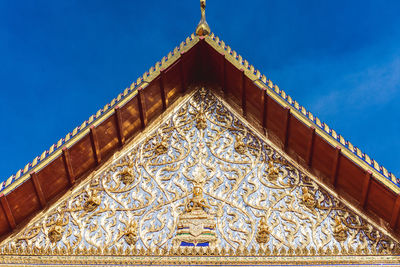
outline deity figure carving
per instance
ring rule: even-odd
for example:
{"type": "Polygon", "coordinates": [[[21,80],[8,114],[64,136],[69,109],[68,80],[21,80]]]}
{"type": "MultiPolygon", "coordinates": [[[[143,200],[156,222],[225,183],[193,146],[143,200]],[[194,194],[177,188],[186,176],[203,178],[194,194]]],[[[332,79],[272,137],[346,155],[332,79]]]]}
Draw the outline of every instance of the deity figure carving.
{"type": "Polygon", "coordinates": [[[193,188],[193,195],[192,199],[190,199],[186,205],[186,212],[190,212],[198,210],[204,210],[208,208],[210,208],[209,207],[203,197],[202,190],[202,188],[197,186],[193,188]]]}
{"type": "Polygon", "coordinates": [[[61,240],[64,230],[62,226],[62,219],[58,219],[55,224],[50,229],[48,233],[48,236],[51,242],[55,243],[61,240]]]}
{"type": "Polygon", "coordinates": [[[127,227],[125,230],[124,237],[125,241],[130,245],[135,245],[138,239],[138,226],[136,221],[132,221],[127,227]]]}
{"type": "Polygon", "coordinates": [[[269,240],[270,232],[268,226],[267,217],[265,216],[263,216],[260,221],[256,235],[256,241],[259,243],[267,243],[269,240]]]}
{"type": "Polygon", "coordinates": [[[90,212],[94,210],[99,206],[101,202],[101,198],[100,197],[97,193],[97,190],[93,189],[89,194],[88,198],[85,203],[84,205],[84,209],[89,212],[90,212]]]}
{"type": "MultiPolygon", "coordinates": [[[[192,180],[194,185],[193,190],[192,198],[188,199],[187,203],[186,203],[184,212],[179,216],[176,236],[174,240],[175,244],[179,246],[208,246],[213,245],[216,240],[216,235],[215,230],[216,226],[215,221],[215,216],[208,214],[206,210],[210,208],[203,197],[204,177],[197,177],[192,180]]],[[[199,172],[204,175],[205,172],[199,172]]]]}
{"type": "Polygon", "coordinates": [[[164,154],[168,152],[168,150],[169,144],[168,144],[166,135],[160,130],[158,130],[158,135],[161,140],[160,141],[160,142],[155,144],[155,150],[154,148],[155,154],[159,156],[164,154]]]}
{"type": "Polygon", "coordinates": [[[157,155],[161,155],[167,153],[168,149],[168,144],[164,138],[160,143],[156,146],[155,151],[157,155]]]}
{"type": "Polygon", "coordinates": [[[274,162],[273,160],[269,160],[268,165],[268,170],[267,177],[269,181],[276,181],[279,176],[280,172],[279,168],[278,168],[274,166],[274,162]]]}
{"type": "Polygon", "coordinates": [[[199,130],[203,130],[207,127],[207,123],[204,112],[203,113],[202,107],[196,117],[196,128],[199,130]]]}
{"type": "Polygon", "coordinates": [[[303,187],[302,190],[302,203],[307,207],[311,209],[315,208],[316,204],[315,198],[314,197],[309,191],[307,187],[303,187]]]}
{"type": "Polygon", "coordinates": [[[237,135],[235,139],[236,139],[236,141],[234,147],[236,152],[240,154],[245,154],[246,152],[246,147],[247,147],[243,140],[244,139],[244,135],[237,135]]]}
{"type": "Polygon", "coordinates": [[[339,216],[335,216],[335,223],[333,227],[333,235],[335,239],[339,242],[345,241],[347,239],[348,231],[347,227],[344,225],[343,224],[341,219],[339,216]]]}

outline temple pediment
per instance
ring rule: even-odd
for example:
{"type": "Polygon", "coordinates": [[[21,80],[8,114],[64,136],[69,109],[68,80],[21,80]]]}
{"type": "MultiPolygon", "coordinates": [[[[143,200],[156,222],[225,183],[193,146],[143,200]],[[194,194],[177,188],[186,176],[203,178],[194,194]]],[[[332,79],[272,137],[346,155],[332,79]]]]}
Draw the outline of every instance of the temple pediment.
{"type": "Polygon", "coordinates": [[[34,264],[38,266],[77,265],[278,265],[399,264],[400,204],[400,180],[307,110],[210,31],[205,15],[206,0],[200,0],[201,19],[194,33],[140,77],[108,104],[0,185],[0,265],[13,266],[34,264]]]}
{"type": "Polygon", "coordinates": [[[313,262],[328,263],[374,262],[377,256],[381,262],[396,262],[399,251],[399,244],[390,234],[370,220],[350,204],[341,199],[304,168],[295,162],[249,123],[208,86],[197,86],[174,104],[166,115],[155,122],[71,191],[35,218],[21,230],[4,240],[0,246],[1,262],[65,264],[112,264],[188,264],[195,261],[200,264],[264,264],[273,262],[277,264],[313,262]]]}

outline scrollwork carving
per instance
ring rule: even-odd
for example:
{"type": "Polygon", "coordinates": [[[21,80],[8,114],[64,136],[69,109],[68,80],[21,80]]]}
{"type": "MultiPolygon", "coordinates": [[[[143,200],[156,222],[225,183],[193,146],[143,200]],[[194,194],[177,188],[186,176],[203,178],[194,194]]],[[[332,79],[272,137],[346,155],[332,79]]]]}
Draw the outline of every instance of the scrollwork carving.
{"type": "Polygon", "coordinates": [[[343,204],[294,165],[289,163],[281,153],[273,149],[262,137],[251,131],[241,119],[229,110],[221,100],[203,87],[197,91],[159,124],[157,129],[144,133],[142,140],[125,148],[110,164],[77,187],[69,196],[61,200],[42,215],[34,220],[18,233],[3,241],[0,246],[1,251],[24,251],[28,249],[45,250],[49,254],[64,250],[71,254],[96,254],[90,251],[117,253],[134,249],[142,256],[148,251],[182,251],[186,245],[203,246],[220,249],[232,254],[271,253],[317,254],[330,253],[343,254],[353,251],[393,254],[399,247],[396,241],[380,231],[343,204]]]}

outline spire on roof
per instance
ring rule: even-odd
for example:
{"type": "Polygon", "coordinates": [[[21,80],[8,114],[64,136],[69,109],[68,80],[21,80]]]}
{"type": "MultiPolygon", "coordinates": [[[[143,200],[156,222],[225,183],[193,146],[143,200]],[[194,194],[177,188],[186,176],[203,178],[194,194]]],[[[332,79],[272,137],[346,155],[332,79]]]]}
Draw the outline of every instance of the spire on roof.
{"type": "Polygon", "coordinates": [[[206,36],[210,34],[210,28],[207,22],[206,23],[205,14],[206,0],[200,0],[201,14],[201,19],[196,29],[196,35],[201,36],[206,36]]]}

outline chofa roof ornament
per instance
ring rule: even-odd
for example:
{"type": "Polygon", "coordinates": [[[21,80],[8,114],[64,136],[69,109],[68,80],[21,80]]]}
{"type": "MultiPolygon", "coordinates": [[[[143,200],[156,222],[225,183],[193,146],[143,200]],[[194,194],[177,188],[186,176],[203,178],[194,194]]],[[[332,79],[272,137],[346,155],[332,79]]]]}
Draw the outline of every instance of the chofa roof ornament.
{"type": "Polygon", "coordinates": [[[207,22],[206,21],[205,14],[206,0],[200,0],[201,14],[201,19],[196,29],[196,35],[199,36],[206,36],[210,34],[210,28],[207,22]]]}

